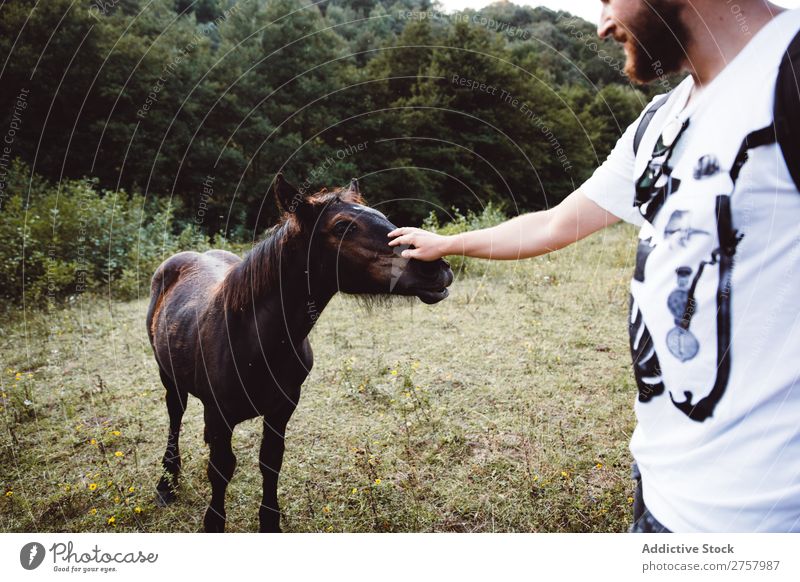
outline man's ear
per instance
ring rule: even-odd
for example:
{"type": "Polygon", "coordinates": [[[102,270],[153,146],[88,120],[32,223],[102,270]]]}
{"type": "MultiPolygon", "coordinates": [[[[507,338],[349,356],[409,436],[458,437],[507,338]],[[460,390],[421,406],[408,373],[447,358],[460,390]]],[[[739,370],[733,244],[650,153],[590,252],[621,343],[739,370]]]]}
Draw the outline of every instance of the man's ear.
{"type": "Polygon", "coordinates": [[[307,203],[305,196],[284,178],[283,174],[279,172],[276,176],[273,187],[274,192],[279,209],[285,212],[292,214],[298,213],[307,203]]]}

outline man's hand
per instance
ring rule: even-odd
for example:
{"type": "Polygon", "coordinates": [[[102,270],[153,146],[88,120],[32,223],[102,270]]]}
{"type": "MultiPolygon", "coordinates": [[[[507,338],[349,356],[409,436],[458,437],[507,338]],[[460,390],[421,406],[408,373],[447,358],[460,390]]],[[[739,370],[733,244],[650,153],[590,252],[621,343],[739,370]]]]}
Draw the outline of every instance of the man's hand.
{"type": "Polygon", "coordinates": [[[418,228],[408,227],[400,227],[387,234],[391,239],[388,246],[409,245],[415,247],[406,249],[401,252],[401,256],[405,258],[411,258],[424,261],[434,261],[448,254],[448,247],[449,237],[435,234],[418,228]]]}

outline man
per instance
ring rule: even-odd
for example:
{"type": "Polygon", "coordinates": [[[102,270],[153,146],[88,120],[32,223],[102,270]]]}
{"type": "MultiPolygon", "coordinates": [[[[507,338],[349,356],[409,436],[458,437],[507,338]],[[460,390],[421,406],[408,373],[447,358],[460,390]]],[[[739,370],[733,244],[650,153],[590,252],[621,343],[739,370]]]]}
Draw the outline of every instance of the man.
{"type": "Polygon", "coordinates": [[[426,261],[453,254],[490,259],[517,259],[537,256],[563,247],[621,219],[642,226],[631,290],[630,333],[638,395],[635,407],[638,423],[630,444],[638,483],[632,531],[800,531],[800,305],[795,296],[800,284],[800,196],[775,138],[772,105],[780,59],[800,27],[800,11],[787,11],[761,0],[737,0],[736,9],[721,0],[604,0],[598,34],[625,44],[626,72],[634,82],[649,82],[661,75],[685,71],[689,73],[652,115],[643,136],[635,136],[644,114],[626,130],[607,159],[586,182],[555,208],[519,216],[495,227],[446,237],[409,227],[392,231],[390,245],[412,245],[401,254],[426,261]]]}

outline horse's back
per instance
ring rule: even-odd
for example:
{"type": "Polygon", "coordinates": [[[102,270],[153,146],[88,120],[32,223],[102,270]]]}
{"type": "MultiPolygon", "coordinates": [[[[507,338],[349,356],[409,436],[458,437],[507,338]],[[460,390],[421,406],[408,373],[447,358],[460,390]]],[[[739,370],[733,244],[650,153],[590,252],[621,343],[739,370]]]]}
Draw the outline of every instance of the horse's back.
{"type": "Polygon", "coordinates": [[[191,278],[197,282],[198,291],[202,292],[203,288],[209,283],[216,283],[224,278],[231,266],[241,261],[237,255],[223,250],[211,250],[201,253],[191,251],[180,252],[168,258],[156,269],[151,282],[151,307],[170,291],[172,287],[182,279],[191,278]]]}

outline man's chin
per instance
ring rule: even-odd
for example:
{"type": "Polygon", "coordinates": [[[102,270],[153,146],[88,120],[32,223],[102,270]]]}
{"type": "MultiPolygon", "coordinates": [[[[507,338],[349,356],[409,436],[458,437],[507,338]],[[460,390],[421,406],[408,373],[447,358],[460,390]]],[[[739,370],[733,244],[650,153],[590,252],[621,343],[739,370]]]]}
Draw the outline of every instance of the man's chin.
{"type": "Polygon", "coordinates": [[[660,79],[667,72],[660,61],[650,62],[646,56],[629,41],[624,44],[624,50],[626,57],[624,72],[629,79],[634,83],[644,85],[660,79]]]}
{"type": "Polygon", "coordinates": [[[685,42],[688,34],[680,15],[682,9],[681,5],[670,0],[652,0],[643,4],[638,13],[629,22],[625,34],[614,39],[622,42],[626,58],[624,71],[633,83],[645,84],[665,78],[669,75],[680,72],[684,67],[686,57],[685,42]]]}

